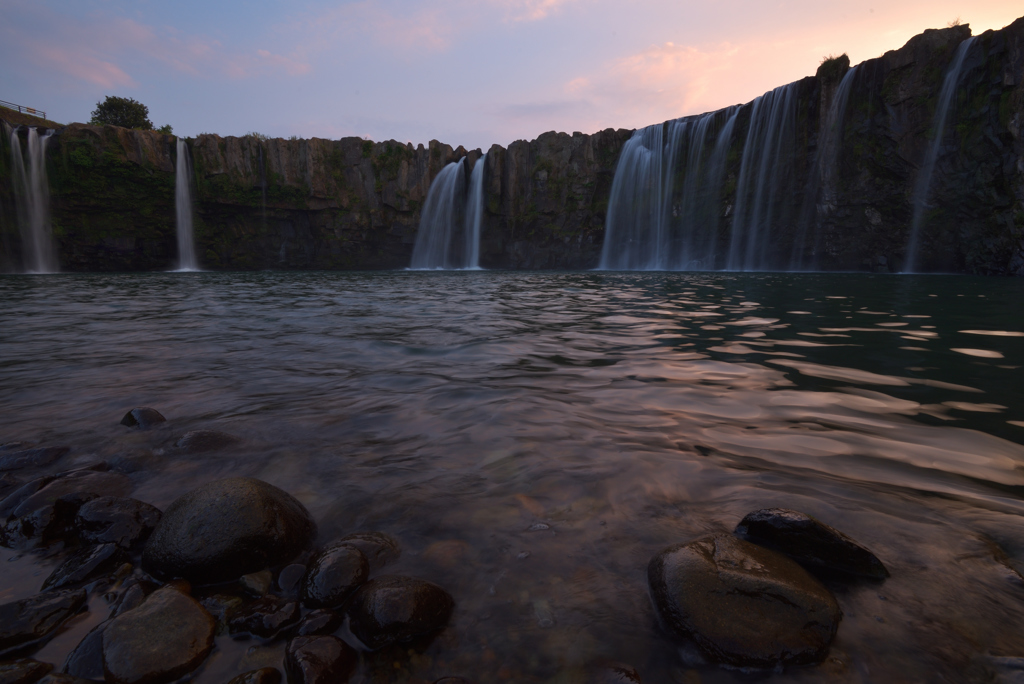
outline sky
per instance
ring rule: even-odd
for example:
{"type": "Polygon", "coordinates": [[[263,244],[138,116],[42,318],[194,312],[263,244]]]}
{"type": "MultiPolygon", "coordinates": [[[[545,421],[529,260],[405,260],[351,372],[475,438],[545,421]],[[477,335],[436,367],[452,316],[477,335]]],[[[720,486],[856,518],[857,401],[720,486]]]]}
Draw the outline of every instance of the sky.
{"type": "Polygon", "coordinates": [[[49,119],[64,123],[88,120],[98,101],[109,95],[133,98],[147,105],[154,125],[170,124],[178,135],[259,133],[276,137],[364,138],[426,144],[431,139],[470,149],[534,138],[549,130],[590,133],[606,128],[634,128],[748,101],[777,86],[814,74],[824,55],[847,53],[854,64],[897,48],[926,28],[942,28],[957,20],[970,24],[975,35],[1005,26],[1024,14],[1021,0],[848,0],[842,3],[801,0],[372,0],[326,2],[321,0],[74,0],[0,0],[0,99],[45,110],[49,119]]]}

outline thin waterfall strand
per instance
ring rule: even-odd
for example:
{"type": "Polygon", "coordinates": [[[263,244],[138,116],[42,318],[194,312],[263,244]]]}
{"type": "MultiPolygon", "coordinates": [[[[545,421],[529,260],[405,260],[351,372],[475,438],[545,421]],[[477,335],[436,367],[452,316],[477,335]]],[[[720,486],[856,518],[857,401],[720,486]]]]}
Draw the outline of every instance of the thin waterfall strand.
{"type": "Polygon", "coordinates": [[[484,170],[486,158],[486,153],[476,160],[470,180],[470,188],[467,203],[465,235],[466,241],[466,269],[479,269],[480,243],[484,210],[484,170]]]}
{"type": "Polygon", "coordinates": [[[29,127],[27,132],[28,166],[26,170],[17,129],[11,131],[10,135],[16,206],[22,240],[23,263],[27,273],[58,273],[59,267],[52,235],[49,186],[46,168],[46,148],[53,131],[49,130],[41,138],[35,128],[29,127]]]}
{"type": "Polygon", "coordinates": [[[465,269],[465,243],[456,239],[460,229],[464,230],[463,222],[465,189],[465,177],[464,164],[462,160],[446,165],[432,182],[422,212],[410,266],[413,269],[465,269]]]}
{"type": "Polygon", "coordinates": [[[961,42],[946,73],[935,114],[935,136],[927,151],[916,181],[913,197],[914,208],[906,252],[906,260],[904,272],[913,273],[917,268],[920,233],[925,214],[929,207],[928,202],[931,180],[942,146],[947,119],[956,91],[963,65],[971,45],[976,37],[972,36],[961,42]]]}
{"type": "Polygon", "coordinates": [[[178,138],[176,146],[177,157],[176,166],[175,204],[176,212],[176,227],[179,258],[178,271],[195,271],[199,269],[194,246],[193,225],[192,181],[193,175],[187,144],[182,138],[178,138]]]}

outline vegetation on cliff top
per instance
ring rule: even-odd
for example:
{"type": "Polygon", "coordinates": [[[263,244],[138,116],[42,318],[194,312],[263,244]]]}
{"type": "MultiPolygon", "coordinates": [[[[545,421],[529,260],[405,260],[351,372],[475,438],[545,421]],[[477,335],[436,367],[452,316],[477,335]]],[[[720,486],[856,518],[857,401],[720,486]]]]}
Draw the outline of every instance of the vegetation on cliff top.
{"type": "Polygon", "coordinates": [[[115,96],[107,96],[103,102],[98,102],[96,108],[91,114],[90,124],[99,125],[113,125],[131,129],[154,130],[167,134],[172,134],[172,127],[168,124],[156,129],[149,119],[149,112],[147,106],[131,98],[123,98],[115,96]]]}

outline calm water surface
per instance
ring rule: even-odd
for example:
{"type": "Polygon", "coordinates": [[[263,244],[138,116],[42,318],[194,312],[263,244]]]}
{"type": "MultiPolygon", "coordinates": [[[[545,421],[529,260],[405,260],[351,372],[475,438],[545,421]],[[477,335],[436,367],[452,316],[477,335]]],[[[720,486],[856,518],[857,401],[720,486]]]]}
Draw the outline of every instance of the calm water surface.
{"type": "MultiPolygon", "coordinates": [[[[1024,651],[1024,528],[1024,315],[1024,281],[967,277],[770,274],[448,273],[390,272],[0,276],[0,440],[74,446],[54,471],[102,458],[132,473],[136,497],[162,507],[204,481],[241,474],[262,478],[296,495],[319,521],[322,540],[358,530],[383,530],[400,540],[404,555],[389,571],[417,575],[440,583],[457,598],[452,626],[425,650],[364,657],[360,676],[369,681],[421,681],[455,673],[485,681],[572,682],[578,665],[599,657],[629,662],[650,682],[987,681],[993,672],[1012,677],[1024,651]],[[664,546],[729,530],[752,509],[794,507],[831,523],[873,550],[893,573],[884,584],[832,584],[845,615],[828,661],[822,666],[755,675],[709,666],[660,635],[646,591],[646,564],[664,546]],[[238,448],[198,455],[178,455],[172,445],[188,429],[223,430],[244,438],[238,448]],[[161,429],[134,433],[117,424],[127,408],[152,405],[170,419],[161,429]]],[[[283,646],[218,638],[218,651],[198,674],[197,682],[219,684],[244,669],[280,663],[283,646]]],[[[8,552],[0,599],[33,594],[58,560],[8,552]]],[[[107,611],[100,596],[92,599],[92,609],[38,656],[57,663],[107,611]]]]}

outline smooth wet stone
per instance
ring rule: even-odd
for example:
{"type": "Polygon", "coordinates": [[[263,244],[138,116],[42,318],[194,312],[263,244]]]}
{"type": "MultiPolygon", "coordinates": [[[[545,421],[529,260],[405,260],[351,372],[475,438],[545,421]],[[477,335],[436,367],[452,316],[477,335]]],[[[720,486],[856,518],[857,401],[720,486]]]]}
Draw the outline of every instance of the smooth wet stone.
{"type": "Polygon", "coordinates": [[[139,606],[149,594],[156,590],[159,586],[152,582],[131,578],[123,583],[121,590],[112,610],[110,617],[114,617],[134,608],[139,606]]]}
{"type": "Polygon", "coordinates": [[[110,621],[103,633],[103,662],[106,679],[117,684],[160,684],[173,681],[194,670],[203,662],[212,650],[214,642],[215,620],[200,604],[173,586],[168,586],[153,592],[139,607],[126,612],[110,621]]]}
{"type": "Polygon", "coordinates": [[[158,577],[181,577],[197,584],[210,584],[234,580],[244,575],[287,562],[301,552],[315,536],[316,526],[306,509],[291,495],[265,482],[251,478],[232,478],[208,483],[179,498],[170,505],[150,537],[143,552],[143,568],[158,577]]]}
{"type": "Polygon", "coordinates": [[[382,532],[369,531],[371,532],[359,532],[346,535],[337,540],[334,544],[345,544],[359,549],[367,559],[371,572],[378,571],[386,565],[399,559],[401,555],[401,549],[397,541],[392,537],[382,532]]]}
{"type": "Polygon", "coordinates": [[[270,590],[273,583],[273,577],[272,573],[268,568],[261,571],[244,575],[239,578],[239,583],[249,594],[259,597],[266,595],[270,590]]]}
{"type": "Polygon", "coordinates": [[[275,668],[271,667],[267,667],[256,670],[253,670],[239,675],[230,680],[228,684],[281,684],[282,678],[281,672],[275,668]]]}
{"type": "Polygon", "coordinates": [[[112,574],[130,559],[126,552],[116,544],[109,543],[82,549],[72,554],[45,580],[42,586],[43,591],[75,587],[112,574]]]}
{"type": "Polygon", "coordinates": [[[13,652],[27,645],[40,643],[52,635],[64,621],[81,611],[86,604],[87,594],[83,589],[78,591],[48,592],[17,601],[0,605],[0,656],[13,652]]]}
{"type": "Polygon", "coordinates": [[[278,589],[283,595],[292,596],[298,596],[302,588],[302,582],[306,573],[307,569],[305,565],[298,563],[293,563],[282,568],[278,576],[276,584],[278,589]]]}
{"type": "Polygon", "coordinates": [[[306,614],[299,623],[296,629],[297,636],[307,636],[333,633],[341,626],[344,620],[343,614],[335,612],[331,610],[322,608],[313,610],[306,614]]]}
{"type": "Polygon", "coordinates": [[[873,579],[885,579],[890,573],[876,556],[839,531],[803,513],[792,510],[775,508],[755,511],[744,517],[735,530],[737,534],[756,544],[780,551],[802,564],[824,568],[873,579]]]}
{"type": "Polygon", "coordinates": [[[114,543],[125,548],[147,539],[162,517],[161,511],[152,505],[130,498],[107,496],[100,496],[85,503],[78,509],[74,524],[77,535],[80,540],[90,543],[114,543]]]}
{"type": "Polygon", "coordinates": [[[33,684],[48,674],[54,667],[50,664],[26,658],[10,661],[0,662],[0,684],[33,684]]]}
{"type": "Polygon", "coordinates": [[[70,447],[47,447],[0,453],[0,471],[6,471],[32,467],[44,467],[50,465],[69,451],[70,447]]]}
{"type": "Polygon", "coordinates": [[[80,506],[90,499],[102,494],[121,496],[130,492],[133,487],[131,480],[125,475],[105,471],[105,464],[98,464],[89,468],[81,469],[29,481],[6,496],[0,503],[0,544],[14,548],[20,547],[37,540],[45,541],[66,535],[80,506]]]}
{"type": "Polygon", "coordinates": [[[826,588],[799,565],[784,555],[729,535],[720,535],[670,547],[654,557],[648,567],[648,581],[655,608],[667,630],[675,636],[693,639],[707,659],[739,667],[769,667],[817,662],[826,655],[842,615],[836,600],[826,588]]]}
{"type": "Polygon", "coordinates": [[[348,607],[351,631],[370,649],[376,649],[386,645],[439,631],[447,625],[454,607],[454,600],[444,589],[428,581],[404,576],[391,575],[378,577],[362,585],[354,594],[348,607]]]}
{"type": "Polygon", "coordinates": [[[227,631],[228,620],[232,614],[244,604],[244,599],[240,596],[232,594],[216,593],[201,598],[200,603],[215,619],[218,624],[218,633],[223,633],[227,631]]]}
{"type": "Polygon", "coordinates": [[[197,430],[186,433],[175,443],[176,447],[188,453],[199,453],[217,450],[231,446],[239,442],[239,438],[223,432],[208,430],[197,430]]]}
{"type": "Polygon", "coordinates": [[[166,418],[155,409],[147,407],[139,407],[131,410],[126,413],[120,422],[121,425],[132,427],[148,428],[161,423],[166,422],[166,418]]]}
{"type": "Polygon", "coordinates": [[[102,681],[104,677],[103,658],[103,632],[109,623],[104,622],[91,630],[66,658],[61,669],[62,672],[81,679],[102,681]]]}
{"type": "Polygon", "coordinates": [[[296,624],[301,616],[301,610],[298,601],[285,599],[270,595],[259,599],[248,604],[244,604],[232,612],[228,621],[228,629],[231,634],[250,634],[264,638],[272,638],[283,630],[296,624]]]}
{"type": "Polygon", "coordinates": [[[300,636],[292,639],[288,644],[285,656],[285,668],[289,684],[337,684],[348,681],[358,662],[357,652],[339,638],[332,636],[300,636]]]}
{"type": "Polygon", "coordinates": [[[363,553],[357,548],[343,544],[339,545],[335,544],[326,548],[313,557],[303,581],[302,596],[303,603],[309,607],[340,608],[356,588],[367,581],[369,573],[369,564],[363,553]]]}

